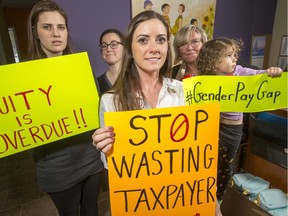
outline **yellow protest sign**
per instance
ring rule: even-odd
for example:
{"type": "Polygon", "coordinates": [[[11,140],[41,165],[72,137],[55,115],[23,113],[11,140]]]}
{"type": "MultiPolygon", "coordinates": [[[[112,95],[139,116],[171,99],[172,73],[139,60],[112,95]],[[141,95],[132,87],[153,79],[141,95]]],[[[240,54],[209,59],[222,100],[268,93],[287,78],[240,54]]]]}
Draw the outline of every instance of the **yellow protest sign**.
{"type": "Polygon", "coordinates": [[[253,76],[198,76],[186,79],[183,80],[184,90],[184,94],[186,98],[186,105],[202,104],[214,102],[220,102],[220,110],[223,112],[255,112],[285,108],[287,107],[287,72],[283,72],[281,77],[275,78],[268,77],[266,74],[262,74],[253,76]]]}
{"type": "Polygon", "coordinates": [[[90,65],[87,53],[80,53],[69,55],[8,65],[0,66],[0,158],[6,156],[58,140],[88,131],[97,128],[99,124],[98,117],[98,106],[99,100],[97,91],[90,65]]]}
{"type": "Polygon", "coordinates": [[[169,216],[214,215],[215,211],[216,191],[216,177],[218,149],[219,117],[219,103],[215,104],[153,109],[149,110],[104,113],[105,125],[112,125],[116,134],[115,142],[108,156],[109,188],[112,215],[144,216],[142,215],[156,216],[162,215],[169,216]]]}

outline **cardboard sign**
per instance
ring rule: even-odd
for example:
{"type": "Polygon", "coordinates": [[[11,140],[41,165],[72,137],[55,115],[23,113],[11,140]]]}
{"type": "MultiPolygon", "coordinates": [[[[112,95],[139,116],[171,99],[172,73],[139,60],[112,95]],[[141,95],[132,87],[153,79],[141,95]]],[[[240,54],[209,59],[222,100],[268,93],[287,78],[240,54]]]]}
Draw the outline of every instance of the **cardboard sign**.
{"type": "Polygon", "coordinates": [[[275,78],[268,77],[266,74],[262,74],[253,76],[199,76],[188,78],[183,80],[184,90],[184,94],[186,97],[186,105],[202,104],[214,102],[220,102],[220,108],[221,112],[255,112],[285,108],[287,107],[287,72],[283,72],[281,77],[275,78]]]}
{"type": "Polygon", "coordinates": [[[0,158],[6,156],[78,134],[97,128],[99,126],[98,113],[98,106],[99,100],[97,91],[90,65],[87,53],[81,53],[57,57],[1,66],[0,73],[0,158]]]}
{"type": "Polygon", "coordinates": [[[168,216],[215,215],[216,186],[219,122],[219,103],[215,104],[167,108],[163,108],[137,111],[104,113],[105,125],[110,125],[114,127],[116,135],[114,144],[108,156],[109,188],[112,215],[155,216],[163,215],[168,216]]]}

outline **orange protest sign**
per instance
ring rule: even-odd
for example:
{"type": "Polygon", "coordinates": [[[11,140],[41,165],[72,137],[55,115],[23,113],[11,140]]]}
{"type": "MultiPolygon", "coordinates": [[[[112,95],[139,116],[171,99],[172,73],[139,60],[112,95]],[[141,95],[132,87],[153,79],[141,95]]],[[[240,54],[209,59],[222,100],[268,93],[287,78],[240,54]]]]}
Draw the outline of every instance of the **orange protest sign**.
{"type": "Polygon", "coordinates": [[[105,125],[112,125],[116,134],[115,143],[108,156],[109,187],[112,215],[144,215],[187,216],[195,215],[202,216],[215,214],[216,190],[216,177],[218,149],[219,117],[220,104],[201,105],[145,110],[138,111],[104,113],[105,125]]]}

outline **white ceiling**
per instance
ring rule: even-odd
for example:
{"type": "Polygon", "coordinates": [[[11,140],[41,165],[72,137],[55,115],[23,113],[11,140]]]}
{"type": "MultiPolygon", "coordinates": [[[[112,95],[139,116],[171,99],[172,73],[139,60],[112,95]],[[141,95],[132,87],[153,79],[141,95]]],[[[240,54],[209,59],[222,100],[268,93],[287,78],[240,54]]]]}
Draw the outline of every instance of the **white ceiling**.
{"type": "Polygon", "coordinates": [[[31,8],[35,3],[39,1],[40,0],[0,0],[0,6],[4,8],[31,8]]]}

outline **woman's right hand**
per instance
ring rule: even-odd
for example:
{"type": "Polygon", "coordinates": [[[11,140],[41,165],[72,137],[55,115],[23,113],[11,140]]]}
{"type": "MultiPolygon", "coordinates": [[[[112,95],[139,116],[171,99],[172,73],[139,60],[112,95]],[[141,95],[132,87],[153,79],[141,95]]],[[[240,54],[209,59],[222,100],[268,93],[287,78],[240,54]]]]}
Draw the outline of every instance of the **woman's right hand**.
{"type": "Polygon", "coordinates": [[[109,127],[104,127],[96,129],[92,136],[93,141],[93,145],[100,151],[104,153],[107,153],[112,147],[114,143],[115,138],[115,134],[114,129],[112,126],[107,126],[109,127]]]}

